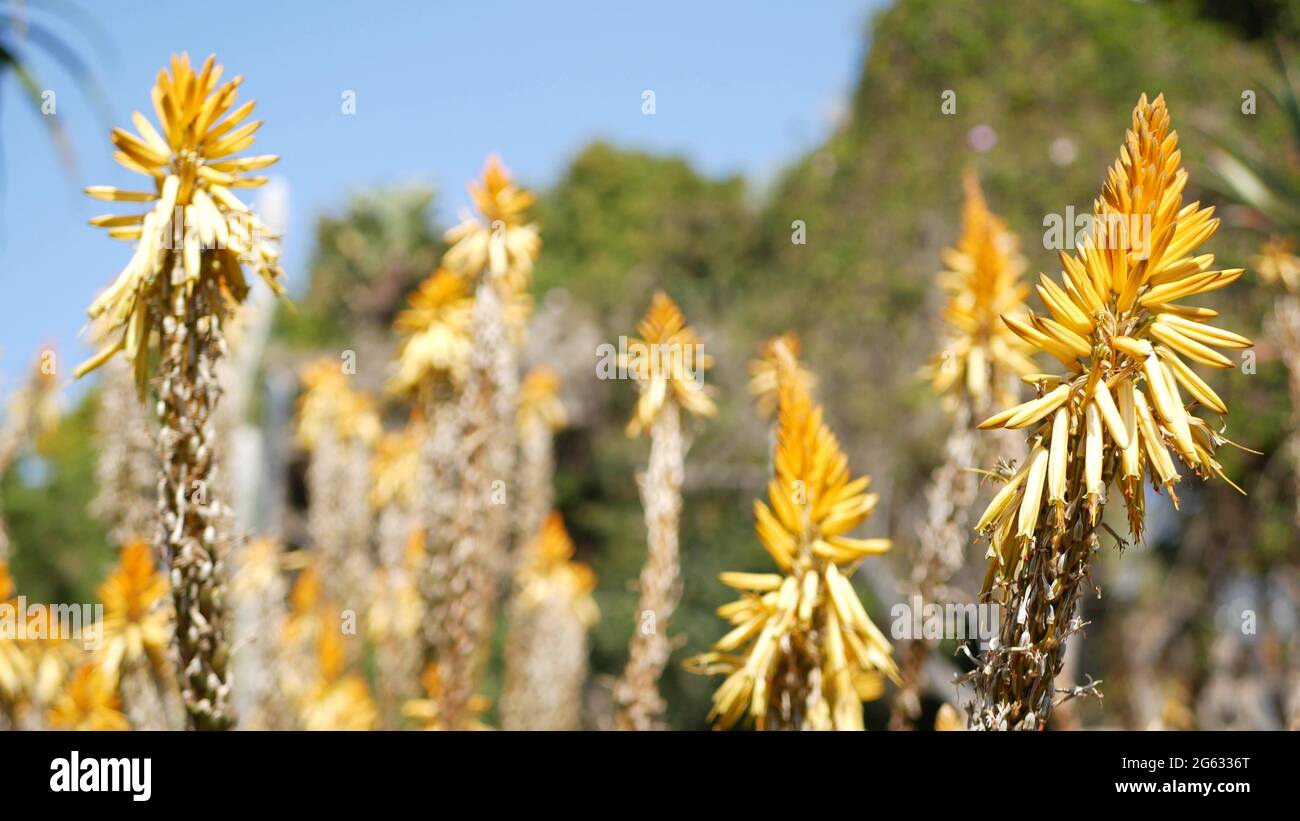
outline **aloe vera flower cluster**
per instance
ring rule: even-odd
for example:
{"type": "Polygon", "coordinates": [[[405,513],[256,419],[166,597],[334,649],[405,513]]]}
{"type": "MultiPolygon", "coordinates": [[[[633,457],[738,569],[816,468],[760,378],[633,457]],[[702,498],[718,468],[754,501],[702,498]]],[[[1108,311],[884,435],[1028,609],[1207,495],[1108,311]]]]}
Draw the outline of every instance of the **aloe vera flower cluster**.
{"type": "Polygon", "coordinates": [[[1214,255],[1195,253],[1219,226],[1212,209],[1181,202],[1187,176],[1163,96],[1149,102],[1144,94],[1134,111],[1131,129],[1094,208],[1094,229],[1074,255],[1061,253],[1063,272],[1060,284],[1044,276],[1038,289],[1049,314],[1006,319],[1007,325],[1033,347],[1061,362],[1061,372],[1029,376],[1040,396],[991,416],[980,427],[1029,430],[1030,456],[990,503],[976,528],[990,538],[990,564],[984,588],[1009,605],[1002,646],[994,651],[995,661],[976,682],[983,699],[976,726],[1043,726],[1053,704],[1051,680],[1059,669],[1060,649],[1071,631],[1075,600],[1109,490],[1113,486],[1124,499],[1132,538],[1141,541],[1144,522],[1144,480],[1178,502],[1174,487],[1181,479],[1175,459],[1202,478],[1224,475],[1214,453],[1228,440],[1196,410],[1225,415],[1228,407],[1188,363],[1230,369],[1235,362],[1221,351],[1251,346],[1246,338],[1210,324],[1215,310],[1181,304],[1179,300],[1224,288],[1241,277],[1241,269],[1213,270],[1214,255]],[[1147,235],[1136,242],[1129,232],[1136,229],[1147,235]]]}
{"type": "Polygon", "coordinates": [[[88,313],[100,321],[111,342],[76,371],[78,377],[99,367],[120,351],[133,366],[135,386],[143,399],[153,379],[157,415],[159,460],[157,550],[169,563],[180,664],[179,679],[190,727],[197,729],[225,729],[234,725],[225,612],[225,530],[230,511],[220,499],[215,413],[221,392],[215,369],[228,350],[223,325],[250,292],[243,266],[251,266],[276,294],[282,290],[276,238],[233,190],[261,186],[267,178],[246,175],[277,162],[274,155],[235,157],[252,146],[260,121],[245,122],[255,103],[236,104],[240,76],[221,85],[222,68],[210,56],[196,73],[186,55],[172,57],[169,71],[159,71],[151,96],[159,127],[137,112],[132,116],[138,135],[117,128],[111,133],[119,165],[150,179],[150,187],[140,192],[98,185],[85,190],[92,197],[108,201],[152,204],[144,213],[94,218],[91,224],[108,229],[111,237],[136,242],[134,254],[112,285],[93,302],[88,313]]]}
{"type": "Polygon", "coordinates": [[[991,402],[1000,406],[1013,402],[1016,378],[1038,370],[1028,355],[1030,348],[1002,319],[1003,315],[1021,316],[1029,287],[1021,279],[1025,261],[1019,253],[1019,242],[1003,220],[989,209],[975,174],[967,173],[964,179],[965,194],[962,219],[962,233],[956,247],[945,250],[943,260],[949,269],[939,275],[939,286],[949,294],[942,316],[951,331],[945,347],[931,365],[932,387],[937,395],[957,397],[974,408],[983,408],[991,402]]]}
{"type": "Polygon", "coordinates": [[[889,551],[891,540],[858,538],[847,535],[870,516],[878,497],[867,492],[869,477],[852,478],[844,452],[822,418],[822,409],[812,401],[807,380],[787,347],[778,339],[774,344],[779,392],[774,473],[768,488],[768,502],[755,501],[756,528],[760,542],[779,569],[777,573],[723,573],[721,582],[741,592],[741,598],[720,608],[718,614],[734,626],[710,651],[688,662],[695,672],[727,675],[714,696],[710,719],[727,729],[747,714],[758,729],[864,729],[862,703],[883,693],[882,673],[897,682],[898,673],[887,637],[873,624],[849,579],[862,559],[889,551]]]}
{"type": "Polygon", "coordinates": [[[160,70],[151,94],[159,129],[138,111],[131,116],[138,135],[120,128],[113,129],[114,159],[123,167],[150,179],[151,187],[137,192],[109,186],[89,186],[85,192],[95,199],[128,203],[152,203],[144,213],[99,216],[90,224],[106,228],[112,238],[136,242],[135,254],[113,284],[89,308],[91,318],[106,317],[110,328],[122,330],[120,336],[77,370],[79,375],[94,369],[120,350],[134,364],[137,383],[143,393],[148,377],[148,350],[161,323],[181,321],[197,312],[210,312],[219,323],[249,292],[243,266],[248,265],[278,294],[282,291],[277,237],[233,191],[264,185],[267,177],[247,175],[276,163],[277,155],[234,156],[252,146],[261,121],[245,122],[255,105],[252,100],[235,107],[242,76],[219,85],[223,70],[211,55],[196,74],[186,55],[172,56],[170,71],[160,70]],[[203,308],[192,305],[198,294],[203,308]]]}
{"type": "Polygon", "coordinates": [[[679,307],[666,293],[660,291],[654,295],[651,306],[637,327],[640,336],[628,341],[626,354],[620,358],[620,364],[638,384],[639,396],[635,412],[627,427],[628,436],[636,436],[650,429],[670,400],[691,414],[708,417],[716,414],[716,406],[702,384],[702,372],[712,366],[712,358],[702,352],[702,347],[694,329],[688,325],[679,307]]]}

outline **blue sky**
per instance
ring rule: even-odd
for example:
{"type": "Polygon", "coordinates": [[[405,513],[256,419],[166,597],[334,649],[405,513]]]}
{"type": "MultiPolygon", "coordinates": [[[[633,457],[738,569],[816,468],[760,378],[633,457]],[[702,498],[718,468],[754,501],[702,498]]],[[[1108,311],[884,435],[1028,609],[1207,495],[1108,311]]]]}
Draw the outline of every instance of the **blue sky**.
{"type": "MultiPolygon", "coordinates": [[[[494,150],[526,184],[543,188],[555,180],[578,148],[597,136],[624,146],[684,154],[707,174],[740,173],[760,185],[785,163],[824,138],[845,105],[859,70],[866,24],[878,0],[823,0],[819,2],[657,2],[652,9],[611,2],[526,3],[296,0],[205,3],[152,0],[78,0],[102,29],[114,52],[105,55],[67,26],[53,25],[87,55],[107,95],[112,125],[127,126],[132,110],[152,115],[148,95],[154,76],[172,51],[188,51],[198,62],[214,51],[230,76],[245,75],[241,99],[256,98],[263,125],[254,151],[284,157],[272,171],[287,185],[289,208],[284,260],[292,285],[304,282],[315,215],[340,209],[350,192],[375,185],[411,181],[433,184],[440,193],[438,217],[446,224],[465,203],[464,186],[494,150]],[[655,116],[641,114],[642,91],[655,91],[655,116]],[[356,115],[340,112],[345,90],[356,93],[356,115]]],[[[38,56],[42,86],[56,91],[58,111],[69,129],[79,166],[72,180],[63,173],[38,116],[27,108],[12,77],[0,89],[0,145],[3,149],[0,229],[0,391],[8,392],[47,342],[57,345],[65,374],[91,350],[81,336],[85,307],[127,261],[131,249],[85,224],[106,208],[79,193],[87,184],[136,185],[131,174],[112,163],[106,125],[66,76],[38,56]]]]}

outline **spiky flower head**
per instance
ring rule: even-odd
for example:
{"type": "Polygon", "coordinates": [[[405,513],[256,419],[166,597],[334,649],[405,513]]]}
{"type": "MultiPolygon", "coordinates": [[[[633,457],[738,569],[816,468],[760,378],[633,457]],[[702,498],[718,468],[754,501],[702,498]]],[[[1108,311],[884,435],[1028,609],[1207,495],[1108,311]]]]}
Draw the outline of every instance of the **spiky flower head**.
{"type": "Polygon", "coordinates": [[[517,423],[520,429],[525,430],[535,427],[539,429],[553,432],[562,429],[567,423],[567,415],[559,395],[560,381],[558,376],[551,368],[537,367],[529,371],[521,382],[518,395],[517,423]]]}
{"type": "Polygon", "coordinates": [[[541,241],[536,224],[527,222],[527,211],[535,201],[534,194],[516,186],[498,157],[492,154],[485,163],[482,182],[471,182],[467,188],[479,214],[466,216],[462,222],[447,232],[445,238],[452,245],[442,261],[447,268],[471,281],[484,274],[504,286],[507,291],[517,293],[525,291],[529,288],[534,263],[540,253],[541,241]]]}
{"type": "Polygon", "coordinates": [[[1022,316],[1028,285],[1020,280],[1025,262],[1019,251],[1019,242],[1002,219],[990,210],[974,172],[965,174],[962,231],[957,247],[946,249],[942,257],[949,270],[940,273],[938,283],[949,296],[942,315],[950,330],[943,349],[929,366],[934,392],[982,409],[992,403],[1000,407],[1015,400],[1014,386],[1018,377],[1038,370],[1027,355],[1031,349],[1001,321],[1002,315],[1022,316]]]}
{"type": "Polygon", "coordinates": [[[1209,308],[1176,304],[1180,299],[1221,289],[1241,277],[1241,269],[1212,270],[1214,255],[1193,253],[1219,226],[1210,209],[1181,202],[1187,178],[1162,95],[1150,103],[1144,94],[1134,110],[1132,127],[1094,207],[1093,230],[1074,255],[1059,255],[1064,269],[1060,285],[1043,275],[1039,290],[1050,315],[1006,319],[1007,325],[1037,350],[1055,357],[1064,365],[1061,373],[1032,377],[1040,397],[996,414],[980,426],[1030,430],[1032,448],[1026,463],[997,494],[976,527],[992,536],[990,577],[1010,571],[1035,539],[1041,521],[1054,541],[1081,510],[1088,523],[1096,524],[1111,481],[1125,497],[1131,533],[1140,540],[1143,526],[1143,478],[1172,495],[1179,478],[1174,456],[1202,478],[1223,474],[1214,452],[1226,441],[1214,427],[1193,413],[1198,406],[1223,416],[1227,406],[1187,363],[1230,369],[1234,362],[1215,348],[1239,349],[1252,345],[1246,338],[1207,323],[1218,314],[1209,308]]]}
{"type": "Polygon", "coordinates": [[[129,721],[120,709],[120,701],[114,679],[98,665],[88,663],[78,668],[50,708],[48,718],[50,726],[57,729],[74,730],[130,730],[129,721]]]}
{"type": "Polygon", "coordinates": [[[441,268],[423,282],[409,299],[409,307],[397,315],[393,328],[404,338],[398,360],[398,372],[390,382],[389,389],[396,393],[413,394],[428,386],[444,383],[460,386],[463,382],[468,370],[472,339],[473,298],[466,279],[445,269],[441,268]]]}
{"type": "Polygon", "coordinates": [[[768,502],[755,501],[756,528],[759,540],[777,566],[777,573],[723,573],[720,580],[741,593],[741,598],[717,611],[734,626],[711,650],[687,663],[693,671],[727,676],[714,695],[711,716],[721,728],[731,727],[747,714],[759,729],[793,727],[816,729],[863,729],[862,701],[881,692],[880,673],[899,680],[889,642],[871,620],[849,580],[861,560],[890,550],[889,539],[866,539],[847,536],[870,515],[878,499],[867,492],[869,477],[851,478],[844,452],[822,418],[822,408],[814,403],[805,381],[797,377],[794,357],[783,347],[778,349],[779,402],[773,476],[768,486],[768,502]]]}
{"type": "Polygon", "coordinates": [[[779,382],[778,375],[779,363],[782,355],[779,349],[783,347],[795,362],[795,377],[804,380],[809,390],[815,389],[815,375],[804,367],[798,360],[801,355],[801,340],[792,330],[782,334],[770,339],[763,344],[759,358],[751,361],[748,366],[750,377],[748,388],[749,392],[755,399],[757,411],[764,418],[770,418],[777,408],[779,396],[779,382]]]}
{"type": "Polygon", "coordinates": [[[122,548],[118,564],[97,590],[104,607],[101,664],[110,676],[116,676],[122,665],[148,662],[160,670],[164,667],[169,640],[170,590],[166,576],[157,570],[149,543],[136,539],[122,548]]]}
{"type": "Polygon", "coordinates": [[[1261,247],[1253,262],[1261,279],[1271,285],[1279,285],[1289,292],[1300,291],[1300,257],[1296,253],[1296,244],[1294,238],[1283,236],[1271,236],[1261,247]]]}
{"type": "Polygon", "coordinates": [[[299,373],[304,390],[299,399],[297,436],[301,445],[309,450],[314,448],[324,434],[331,433],[343,442],[357,442],[368,444],[375,442],[382,432],[382,426],[373,401],[368,395],[353,389],[338,360],[327,355],[310,363],[299,373]]]}
{"type": "Polygon", "coordinates": [[[716,408],[703,383],[704,371],[713,365],[712,357],[703,353],[703,346],[693,328],[688,325],[679,307],[664,291],[655,294],[647,312],[636,328],[641,337],[628,340],[625,353],[620,355],[619,364],[636,381],[640,394],[634,414],[626,429],[629,436],[636,436],[649,429],[667,402],[673,402],[692,414],[709,417],[716,413],[716,408]]]}
{"type": "Polygon", "coordinates": [[[552,511],[547,517],[526,562],[520,569],[519,600],[525,607],[558,600],[570,603],[573,612],[584,626],[591,627],[599,618],[599,611],[591,594],[595,587],[596,576],[588,565],[573,561],[574,545],[558,512],[552,511]]]}
{"type": "Polygon", "coordinates": [[[152,204],[145,213],[92,218],[91,225],[107,228],[111,237],[136,242],[135,254],[113,284],[90,305],[91,318],[103,317],[117,338],[77,369],[77,377],[94,369],[121,350],[133,364],[138,388],[143,392],[147,378],[151,346],[164,317],[187,316],[189,302],[201,292],[214,315],[209,319],[221,323],[245,298],[249,288],[243,266],[250,266],[277,294],[282,291],[277,238],[231,190],[261,186],[267,178],[245,175],[277,162],[276,155],[234,157],[251,146],[261,121],[244,122],[254,107],[252,100],[235,108],[241,76],[219,85],[222,69],[211,55],[196,73],[186,55],[172,56],[170,67],[159,72],[151,95],[160,130],[138,111],[131,118],[139,135],[115,128],[110,137],[118,150],[114,157],[121,166],[151,179],[152,187],[138,192],[106,186],[87,187],[86,194],[99,200],[152,204]]]}

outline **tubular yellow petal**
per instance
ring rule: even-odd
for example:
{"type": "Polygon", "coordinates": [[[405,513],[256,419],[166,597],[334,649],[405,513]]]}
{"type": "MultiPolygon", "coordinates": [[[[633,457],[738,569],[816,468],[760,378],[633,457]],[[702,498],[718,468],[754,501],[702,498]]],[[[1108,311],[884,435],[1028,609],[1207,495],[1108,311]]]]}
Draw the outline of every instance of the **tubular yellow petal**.
{"type": "Polygon", "coordinates": [[[1020,406],[1020,410],[1006,421],[1004,426],[1011,429],[1023,428],[1036,423],[1067,402],[1070,395],[1070,385],[1061,385],[1043,397],[1020,406]]]}
{"type": "Polygon", "coordinates": [[[1188,417],[1179,392],[1176,379],[1164,365],[1160,364],[1158,368],[1164,380],[1167,392],[1172,402],[1174,417],[1171,421],[1171,428],[1178,451],[1183,460],[1189,465],[1195,467],[1199,462],[1189,424],[1188,417]]]}
{"type": "Polygon", "coordinates": [[[1051,436],[1048,477],[1049,501],[1056,504],[1063,503],[1067,471],[1069,432],[1069,412],[1064,406],[1056,411],[1051,436]]]}
{"type": "Polygon", "coordinates": [[[1144,360],[1152,353],[1152,346],[1148,341],[1120,335],[1114,337],[1112,341],[1115,348],[1122,353],[1139,362],[1144,360]]]}
{"type": "Polygon", "coordinates": [[[1121,449],[1127,449],[1130,440],[1131,429],[1126,428],[1104,379],[1099,379],[1095,384],[1092,398],[1099,410],[1107,428],[1117,446],[1121,449]]]}
{"type": "Polygon", "coordinates": [[[1129,442],[1122,452],[1122,464],[1125,478],[1141,477],[1140,453],[1138,440],[1141,435],[1138,428],[1134,395],[1135,387],[1132,379],[1125,379],[1116,385],[1117,404],[1120,416],[1125,429],[1130,432],[1129,442]]]}
{"type": "Polygon", "coordinates": [[[983,532],[996,521],[1000,519],[1005,511],[1009,509],[1011,503],[1020,487],[1026,479],[1028,472],[1027,464],[1010,480],[1001,488],[991,501],[975,527],[976,532],[983,532]]]}
{"type": "Polygon", "coordinates": [[[1086,494],[1094,500],[1100,498],[1104,490],[1103,480],[1102,482],[1104,453],[1101,416],[1095,402],[1088,402],[1085,413],[1085,482],[1086,494]]]}
{"type": "Polygon", "coordinates": [[[1218,395],[1188,366],[1178,358],[1175,353],[1167,348],[1161,346],[1155,349],[1163,362],[1181,385],[1186,388],[1196,401],[1220,414],[1226,414],[1228,410],[1226,405],[1218,395]]]}
{"type": "Polygon", "coordinates": [[[1248,339],[1232,332],[1191,320],[1176,314],[1166,314],[1161,316],[1159,321],[1174,328],[1185,336],[1208,345],[1233,348],[1246,348],[1251,347],[1253,343],[1248,339]]]}
{"type": "Polygon", "coordinates": [[[818,599],[819,583],[818,573],[807,571],[803,575],[798,614],[798,619],[801,624],[806,624],[810,623],[818,599]]]}
{"type": "Polygon", "coordinates": [[[719,581],[728,586],[740,590],[761,592],[779,589],[784,577],[778,574],[764,573],[722,572],[719,576],[719,581]]]}
{"type": "Polygon", "coordinates": [[[1153,287],[1140,296],[1138,301],[1141,306],[1148,307],[1157,304],[1171,302],[1204,291],[1221,276],[1221,272],[1205,272],[1153,287]]]}
{"type": "Polygon", "coordinates": [[[1018,512],[1018,527],[1017,534],[1022,537],[1031,537],[1036,526],[1041,505],[1049,458],[1049,454],[1040,443],[1035,445],[1028,458],[1029,470],[1024,492],[1018,512]]]}
{"type": "Polygon", "coordinates": [[[1149,326],[1149,331],[1154,338],[1175,350],[1204,365],[1221,368],[1233,368],[1233,363],[1226,356],[1185,335],[1173,326],[1158,320],[1149,326]]]}
{"type": "Polygon", "coordinates": [[[110,186],[89,186],[83,189],[87,195],[95,199],[109,201],[140,202],[149,202],[155,200],[159,195],[155,192],[149,192],[145,191],[139,192],[120,189],[110,186]]]}

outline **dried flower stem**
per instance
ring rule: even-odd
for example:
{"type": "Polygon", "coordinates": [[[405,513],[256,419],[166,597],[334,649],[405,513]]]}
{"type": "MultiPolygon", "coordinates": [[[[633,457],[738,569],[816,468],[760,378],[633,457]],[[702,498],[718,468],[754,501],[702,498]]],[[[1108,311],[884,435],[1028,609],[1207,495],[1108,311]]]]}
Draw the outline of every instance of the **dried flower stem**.
{"type": "Polygon", "coordinates": [[[658,720],[665,706],[656,684],[667,665],[672,648],[667,634],[667,626],[680,598],[680,564],[678,534],[682,504],[681,489],[683,479],[685,442],[682,434],[679,409],[674,402],[667,402],[651,428],[652,443],[647,472],[639,479],[648,537],[648,556],[640,574],[636,629],[629,644],[629,658],[622,678],[614,689],[617,705],[616,724],[620,730],[649,730],[661,727],[658,720]]]}
{"type": "Polygon", "coordinates": [[[377,532],[380,585],[374,592],[374,606],[381,605],[388,614],[382,639],[375,642],[374,654],[380,713],[387,727],[400,727],[402,704],[418,695],[420,673],[423,667],[418,606],[413,618],[406,618],[414,589],[408,562],[408,550],[413,532],[418,537],[418,523],[413,512],[397,501],[388,505],[380,512],[377,532]]]}
{"type": "MultiPolygon", "coordinates": [[[[364,612],[364,595],[368,585],[371,562],[369,551],[370,510],[368,494],[370,488],[369,449],[357,436],[344,441],[330,425],[320,434],[313,450],[307,478],[311,502],[308,518],[313,543],[321,558],[321,576],[324,598],[337,607],[335,619],[344,611],[364,612]]],[[[359,640],[344,641],[345,666],[350,669],[359,662],[362,647],[359,640]]]]}
{"type": "Polygon", "coordinates": [[[448,639],[446,630],[453,537],[453,528],[457,507],[457,481],[456,460],[458,447],[456,422],[458,406],[454,396],[442,395],[426,401],[425,419],[428,429],[423,441],[424,456],[420,466],[421,475],[417,485],[421,497],[418,503],[426,536],[426,552],[425,567],[419,581],[425,616],[423,624],[424,665],[446,656],[448,639]]]}
{"type": "Polygon", "coordinates": [[[477,285],[474,312],[474,340],[469,373],[457,414],[458,462],[462,472],[453,529],[450,588],[448,594],[446,627],[448,651],[443,661],[444,684],[442,714],[446,726],[458,729],[469,716],[468,708],[476,683],[478,670],[490,643],[500,580],[506,566],[509,526],[502,492],[512,478],[515,460],[515,405],[518,383],[514,348],[507,334],[500,282],[485,274],[477,285]]]}
{"type": "Polygon", "coordinates": [[[209,301],[218,297],[198,287],[189,300],[173,300],[168,282],[163,303],[181,309],[162,320],[162,357],[156,378],[159,426],[158,454],[162,472],[158,488],[159,523],[154,546],[168,561],[176,619],[175,637],[179,656],[179,682],[190,729],[218,730],[231,728],[236,718],[229,700],[231,682],[228,668],[230,652],[225,630],[225,590],[220,529],[226,512],[219,498],[214,443],[213,412],[222,393],[213,368],[225,351],[225,342],[209,301]]]}
{"type": "MultiPolygon", "coordinates": [[[[519,429],[518,512],[515,523],[516,545],[524,550],[540,531],[547,515],[554,505],[554,466],[553,433],[549,426],[538,420],[533,420],[519,429]]],[[[521,555],[516,563],[527,559],[521,555]]]]}
{"type": "MultiPolygon", "coordinates": [[[[967,541],[969,513],[977,492],[976,476],[966,468],[976,463],[976,436],[970,425],[970,415],[963,404],[952,422],[952,428],[943,448],[944,460],[935,470],[925,491],[926,517],[918,530],[918,549],[913,568],[912,581],[913,589],[923,602],[937,604],[951,599],[946,586],[963,564],[967,541]]],[[[903,682],[891,705],[890,730],[912,730],[921,713],[920,699],[926,663],[937,646],[936,641],[918,636],[906,644],[901,653],[900,674],[903,682]]]]}
{"type": "MultiPolygon", "coordinates": [[[[1066,507],[1064,528],[1058,531],[1053,521],[1040,522],[1027,548],[1029,554],[1006,584],[995,585],[988,597],[1001,605],[1002,615],[998,634],[968,677],[975,683],[975,702],[968,706],[970,730],[1045,730],[1053,708],[1071,698],[1094,691],[1095,683],[1062,691],[1057,683],[1064,664],[1068,640],[1087,625],[1075,614],[1085,583],[1090,583],[1090,561],[1099,544],[1087,506],[1079,501],[1066,507]]],[[[1082,453],[1071,465],[1066,498],[1085,498],[1079,490],[1084,485],[1082,453]]],[[[1115,472],[1117,458],[1108,458],[1103,474],[1108,485],[1115,472]]]]}
{"type": "Polygon", "coordinates": [[[132,664],[121,670],[119,681],[123,712],[128,718],[133,729],[154,731],[180,729],[183,725],[181,706],[173,688],[167,686],[161,676],[149,664],[132,664]]]}

